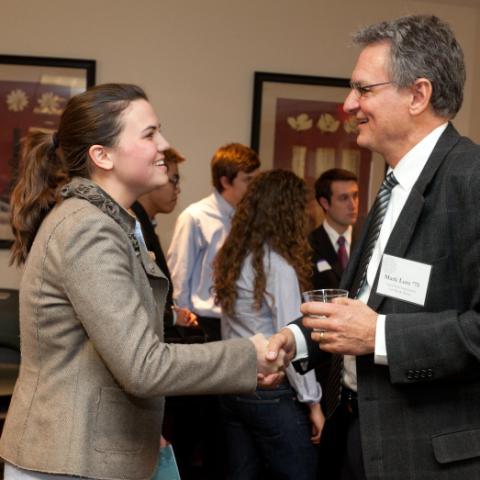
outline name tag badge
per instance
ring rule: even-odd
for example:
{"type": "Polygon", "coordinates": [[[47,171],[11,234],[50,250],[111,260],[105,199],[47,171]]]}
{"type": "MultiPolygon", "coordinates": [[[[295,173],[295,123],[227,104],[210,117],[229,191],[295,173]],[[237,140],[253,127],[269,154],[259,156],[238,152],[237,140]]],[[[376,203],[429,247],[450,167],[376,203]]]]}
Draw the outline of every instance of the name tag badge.
{"type": "Polygon", "coordinates": [[[385,254],[384,253],[382,262],[378,285],[377,289],[377,293],[393,298],[401,300],[418,305],[424,306],[431,273],[431,265],[405,259],[385,254]]]}
{"type": "Polygon", "coordinates": [[[318,272],[321,272],[319,273],[332,269],[331,265],[325,260],[319,260],[316,265],[317,267],[318,272]]]}

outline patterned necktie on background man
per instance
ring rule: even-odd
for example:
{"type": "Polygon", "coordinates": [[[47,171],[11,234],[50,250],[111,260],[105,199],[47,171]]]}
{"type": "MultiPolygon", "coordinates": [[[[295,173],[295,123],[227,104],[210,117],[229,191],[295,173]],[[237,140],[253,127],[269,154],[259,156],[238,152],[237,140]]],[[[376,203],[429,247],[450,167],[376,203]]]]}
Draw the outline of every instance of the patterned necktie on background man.
{"type": "Polygon", "coordinates": [[[344,235],[340,235],[337,241],[338,246],[339,245],[337,253],[338,259],[343,271],[344,271],[348,262],[348,255],[347,250],[345,244],[346,241],[344,235]]]}

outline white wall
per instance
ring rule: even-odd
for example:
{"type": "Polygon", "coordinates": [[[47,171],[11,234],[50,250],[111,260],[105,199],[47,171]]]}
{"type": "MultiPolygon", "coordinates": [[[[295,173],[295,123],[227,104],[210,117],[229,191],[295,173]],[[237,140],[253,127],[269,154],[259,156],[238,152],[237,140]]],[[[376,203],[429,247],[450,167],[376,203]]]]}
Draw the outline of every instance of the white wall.
{"type": "MultiPolygon", "coordinates": [[[[471,6],[453,6],[445,3],[412,1],[348,0],[333,2],[329,0],[208,0],[84,0],[77,2],[69,0],[2,0],[0,20],[0,42],[2,53],[8,54],[89,58],[97,59],[97,82],[118,81],[138,83],[145,88],[158,112],[166,138],[189,159],[181,166],[182,194],[176,210],[171,216],[161,216],[162,228],[160,233],[164,246],[168,245],[177,213],[187,205],[210,192],[209,161],[217,146],[233,140],[249,144],[254,70],[339,77],[349,77],[357,52],[348,46],[350,33],[361,25],[414,12],[434,13],[451,23],[465,51],[469,71],[473,73],[472,65],[480,64],[479,33],[479,8],[471,6]]],[[[480,104],[473,80],[470,76],[466,89],[465,105],[456,122],[461,131],[480,140],[480,127],[474,116],[480,104]]],[[[0,252],[0,286],[18,283],[19,274],[7,268],[5,252],[0,252]]],[[[480,83],[480,69],[476,68],[475,85],[480,83]]]]}

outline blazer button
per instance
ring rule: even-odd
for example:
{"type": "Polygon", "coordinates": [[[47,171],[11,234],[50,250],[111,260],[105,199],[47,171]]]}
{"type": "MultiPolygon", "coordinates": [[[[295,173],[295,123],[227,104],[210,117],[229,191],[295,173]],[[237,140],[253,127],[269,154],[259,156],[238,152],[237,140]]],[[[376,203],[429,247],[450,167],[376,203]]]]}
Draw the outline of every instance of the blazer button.
{"type": "Polygon", "coordinates": [[[150,265],[149,269],[151,273],[152,271],[152,274],[155,270],[155,268],[153,264],[151,265],[150,265]]]}

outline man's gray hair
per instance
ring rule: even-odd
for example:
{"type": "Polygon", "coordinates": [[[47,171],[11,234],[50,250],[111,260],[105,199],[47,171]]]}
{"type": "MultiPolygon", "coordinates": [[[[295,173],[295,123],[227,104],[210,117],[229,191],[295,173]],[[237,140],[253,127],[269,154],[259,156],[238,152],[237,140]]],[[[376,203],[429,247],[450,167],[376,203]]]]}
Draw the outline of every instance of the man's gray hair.
{"type": "Polygon", "coordinates": [[[425,78],[431,81],[432,87],[431,105],[435,112],[442,117],[453,118],[460,109],[463,99],[463,90],[466,76],[463,52],[452,31],[448,25],[435,16],[431,15],[413,15],[372,25],[358,31],[353,37],[354,43],[364,46],[386,41],[390,44],[390,69],[391,79],[399,88],[411,86],[419,78],[425,78]]]}

